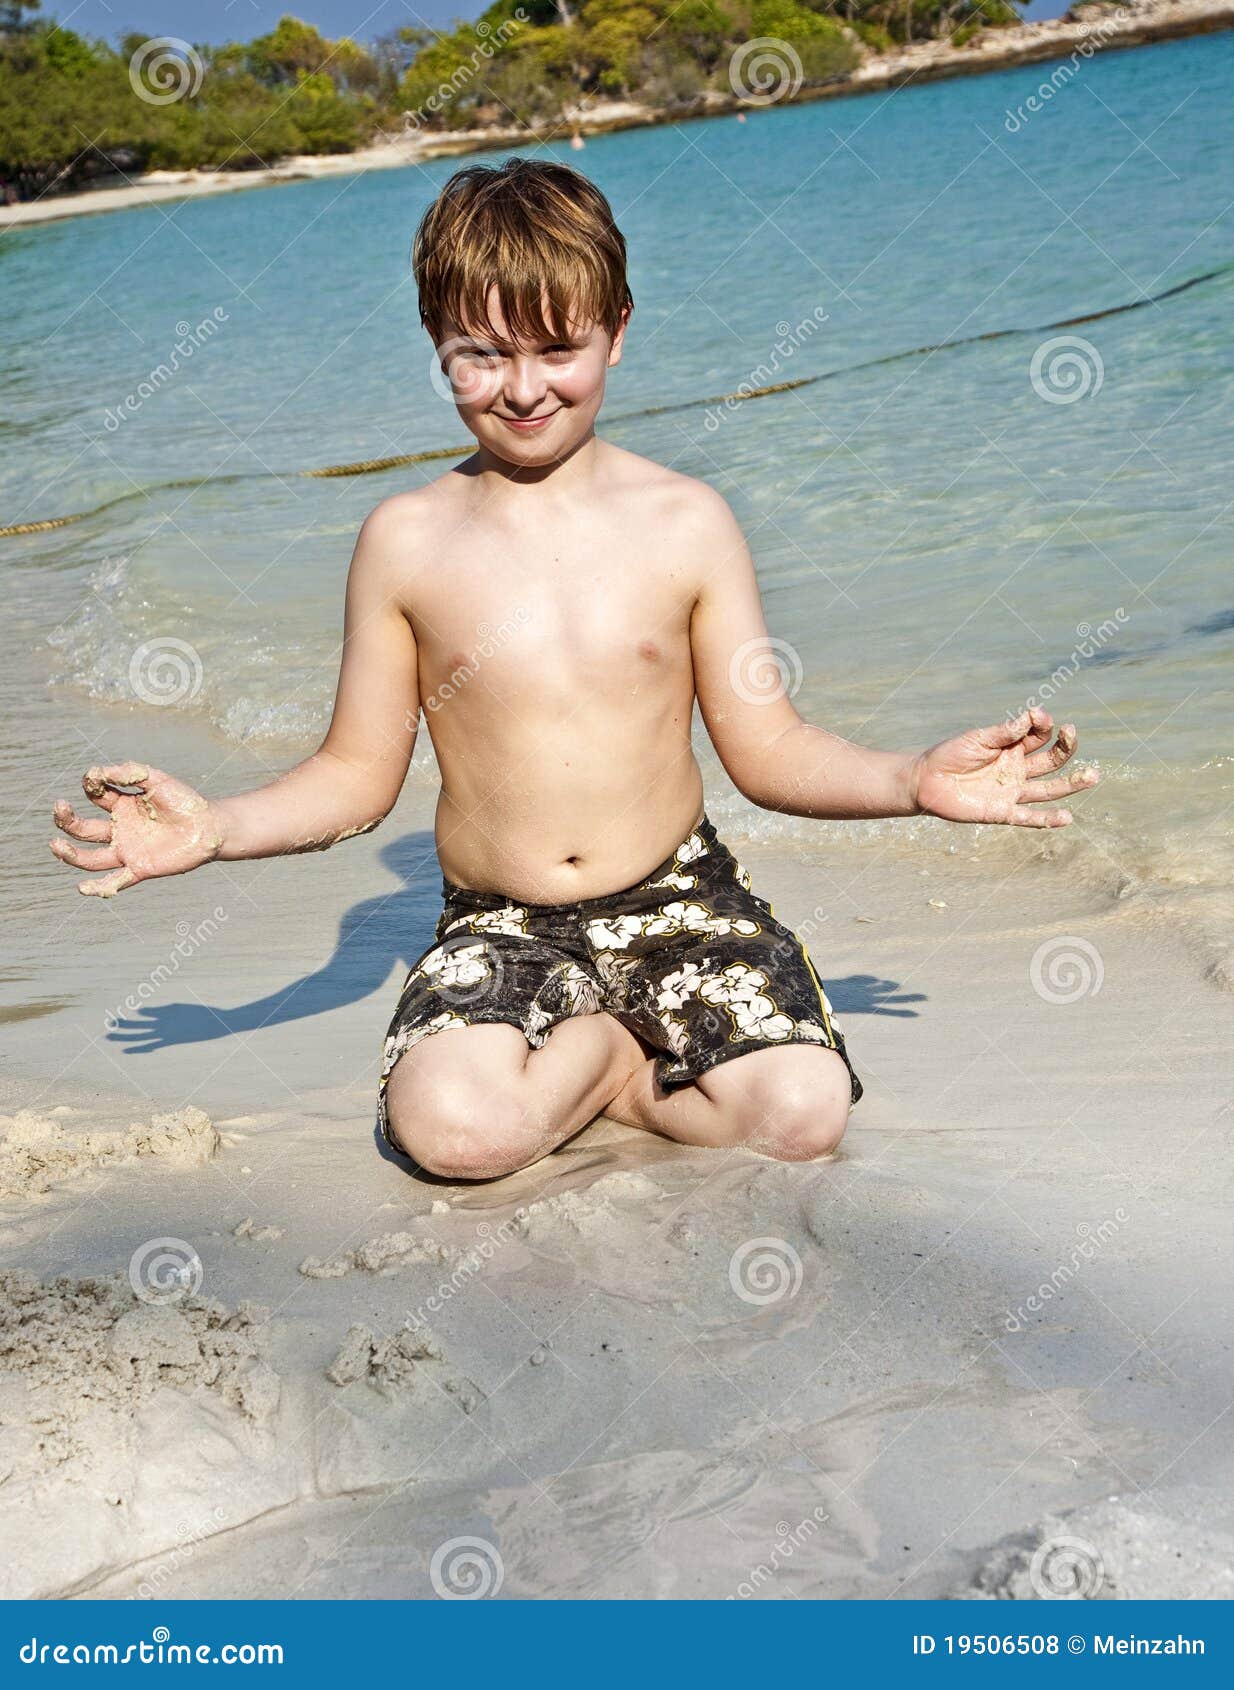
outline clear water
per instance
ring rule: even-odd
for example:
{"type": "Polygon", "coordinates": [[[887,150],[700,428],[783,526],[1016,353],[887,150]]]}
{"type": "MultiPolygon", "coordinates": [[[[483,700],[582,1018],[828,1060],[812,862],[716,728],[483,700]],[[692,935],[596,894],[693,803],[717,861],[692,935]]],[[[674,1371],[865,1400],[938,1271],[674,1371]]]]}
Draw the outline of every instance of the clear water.
{"type": "MultiPolygon", "coordinates": [[[[1051,73],[1048,66],[856,99],[595,139],[576,156],[609,195],[630,243],[636,311],[627,357],[611,380],[608,433],[619,443],[714,483],[733,503],[756,553],[772,633],[787,643],[804,716],[875,746],[915,747],[1036,700],[1080,727],[1082,752],[1106,773],[1071,829],[1040,838],[1048,855],[1116,892],[1138,887],[1169,912],[1199,911],[1218,934],[1234,862],[1234,582],[1230,567],[1228,432],[1234,411],[1234,269],[1159,304],[1067,329],[988,340],[853,371],[886,355],[1005,329],[1027,330],[1150,296],[1234,261],[1230,182],[1234,33],[1095,58],[1014,134],[1003,118],[1051,73]],[[1085,396],[1051,403],[1034,388],[1030,365],[1043,341],[1080,335],[1085,396]],[[703,406],[642,418],[632,412],[827,372],[828,381],[712,414],[703,406]]],[[[255,760],[280,767],[313,744],[332,698],[343,579],[358,523],[377,500],[443,466],[323,482],[298,470],[449,445],[465,438],[450,406],[434,393],[406,257],[415,221],[456,163],[304,183],[6,233],[0,241],[4,405],[0,522],[55,516],[179,480],[59,532],[0,542],[8,606],[4,687],[12,724],[5,769],[41,807],[44,768],[76,767],[83,744],[133,753],[174,724],[219,746],[217,791],[255,760]],[[135,700],[130,665],[143,641],[191,646],[189,692],[168,709],[135,700]],[[179,336],[214,321],[170,378],[158,374],[179,336]]],[[[711,813],[732,832],[842,850],[975,850],[997,860],[1026,840],[927,822],[827,825],[755,811],[732,794],[699,728],[711,813]]],[[[436,768],[424,733],[410,780],[430,802],[436,768]]],[[[44,896],[43,863],[14,871],[24,896],[44,896]]]]}

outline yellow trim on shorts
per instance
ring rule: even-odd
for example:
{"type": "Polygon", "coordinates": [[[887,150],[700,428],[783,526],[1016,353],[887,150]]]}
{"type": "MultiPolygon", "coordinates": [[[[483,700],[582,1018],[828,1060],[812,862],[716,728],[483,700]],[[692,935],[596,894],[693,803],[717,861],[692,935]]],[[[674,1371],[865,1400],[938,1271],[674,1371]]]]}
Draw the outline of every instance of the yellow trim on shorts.
{"type": "MultiPolygon", "coordinates": [[[[836,1038],[828,1012],[822,983],[804,945],[794,932],[794,937],[816,988],[819,1000],[819,1005],[824,1025],[829,1037],[835,1042],[836,1038]]],[[[775,918],[774,906],[768,902],[768,907],[773,918],[775,918]]]]}

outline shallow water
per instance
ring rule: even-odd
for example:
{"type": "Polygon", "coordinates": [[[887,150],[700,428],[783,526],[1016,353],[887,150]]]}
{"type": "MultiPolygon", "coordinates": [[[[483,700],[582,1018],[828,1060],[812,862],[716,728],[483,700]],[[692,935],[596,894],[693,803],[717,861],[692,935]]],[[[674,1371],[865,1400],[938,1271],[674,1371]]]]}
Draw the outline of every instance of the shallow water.
{"type": "MultiPolygon", "coordinates": [[[[1234,268],[1159,304],[1046,333],[1045,324],[1142,300],[1234,261],[1228,186],[1234,34],[1097,57],[1013,133],[1004,119],[1051,73],[1048,66],[867,97],[593,139],[582,162],[611,198],[631,245],[636,313],[627,357],[611,381],[608,434],[623,445],[710,481],[731,500],[749,535],[786,674],[805,717],[876,746],[915,747],[1037,701],[1080,727],[1082,751],[1106,776],[1046,853],[1113,892],[1140,892],[1167,915],[1198,916],[1219,950],[1234,862],[1234,761],[1229,744],[1234,612],[1229,556],[1227,433],[1234,406],[1234,268]],[[636,416],[642,410],[835,371],[815,386],[742,404],[636,416]],[[845,372],[889,355],[959,340],[947,349],[845,372]]],[[[441,464],[324,482],[295,471],[459,442],[458,419],[433,389],[406,258],[414,222],[455,164],[445,161],[8,232],[0,241],[5,297],[0,521],[27,521],[123,501],[64,531],[0,542],[8,614],[2,690],[11,730],[3,756],[21,843],[5,897],[37,911],[54,883],[26,854],[24,810],[34,813],[100,750],[140,754],[182,726],[213,735],[217,791],[261,763],[278,768],[309,747],[325,723],[334,686],[343,579],[358,523],[378,499],[441,471],[441,464]]],[[[711,815],[730,835],[845,851],[970,852],[1012,862],[1028,839],[931,823],[824,824],[756,811],[733,794],[699,728],[711,815]]],[[[430,804],[436,767],[423,732],[410,782],[430,804]]]]}

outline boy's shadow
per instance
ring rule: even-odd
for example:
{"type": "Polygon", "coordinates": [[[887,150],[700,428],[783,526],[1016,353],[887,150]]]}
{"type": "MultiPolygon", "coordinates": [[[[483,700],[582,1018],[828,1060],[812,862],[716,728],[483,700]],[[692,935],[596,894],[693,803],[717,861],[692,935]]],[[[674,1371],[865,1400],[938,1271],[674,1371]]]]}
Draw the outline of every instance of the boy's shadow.
{"type": "Polygon", "coordinates": [[[333,955],[320,968],[259,999],[229,1009],[198,1003],[171,1003],[144,1008],[131,1017],[117,1018],[106,1036],[124,1046],[126,1054],[146,1054],[172,1046],[208,1041],[317,1015],[368,997],[383,986],[397,962],[407,969],[430,943],[440,909],[441,874],[431,833],[419,832],[392,841],[379,852],[379,860],[400,878],[400,888],[356,903],[342,918],[333,955]]]}
{"type": "MultiPolygon", "coordinates": [[[[122,1045],[126,1054],[147,1054],[173,1046],[209,1041],[311,1017],[361,1000],[380,990],[398,962],[406,971],[430,944],[441,907],[441,877],[431,833],[417,832],[392,841],[379,853],[379,860],[403,882],[399,889],[358,902],[343,916],[333,955],[318,969],[258,999],[228,1009],[199,1003],[171,1003],[147,1007],[130,1017],[116,1018],[106,1037],[122,1045]]],[[[824,972],[828,996],[838,1016],[848,1013],[915,1017],[919,1011],[907,1006],[924,1001],[925,994],[898,992],[896,981],[864,974],[829,980],[824,972]]]]}

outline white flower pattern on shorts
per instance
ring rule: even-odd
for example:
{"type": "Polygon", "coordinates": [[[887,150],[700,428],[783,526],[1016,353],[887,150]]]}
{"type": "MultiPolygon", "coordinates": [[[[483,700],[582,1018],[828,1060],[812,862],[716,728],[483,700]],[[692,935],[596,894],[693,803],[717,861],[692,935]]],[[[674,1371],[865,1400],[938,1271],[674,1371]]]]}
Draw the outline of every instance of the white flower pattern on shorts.
{"type": "Polygon", "coordinates": [[[755,1049],[805,1042],[837,1050],[849,1068],[853,1103],[864,1093],[825,992],[800,940],[752,890],[751,878],[705,820],[639,885],[580,903],[548,906],[524,905],[497,894],[471,891],[443,881],[444,906],[431,944],[410,969],[385,1044],[378,1093],[381,1131],[394,1147],[386,1112],[386,1084],[399,1057],[423,1038],[446,1028],[506,1022],[520,1029],[531,1047],[542,1046],[553,1026],[572,1015],[608,1012],[656,1052],[656,1076],[665,1087],[688,1083],[727,1059],[755,1049]],[[439,1008],[452,991],[459,994],[445,1013],[439,1008]]]}
{"type": "Polygon", "coordinates": [[[701,937],[722,936],[734,933],[752,936],[760,931],[759,924],[745,918],[718,916],[706,910],[700,903],[676,901],[643,916],[620,916],[611,920],[596,919],[587,922],[587,935],[593,946],[624,950],[638,937],[667,937],[682,933],[694,934],[701,937]]]}

